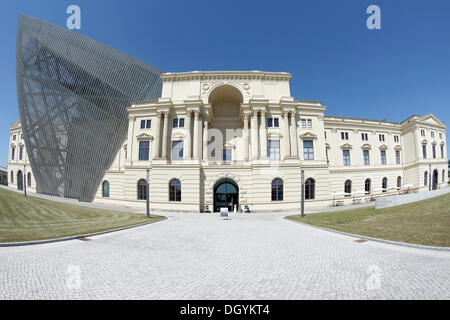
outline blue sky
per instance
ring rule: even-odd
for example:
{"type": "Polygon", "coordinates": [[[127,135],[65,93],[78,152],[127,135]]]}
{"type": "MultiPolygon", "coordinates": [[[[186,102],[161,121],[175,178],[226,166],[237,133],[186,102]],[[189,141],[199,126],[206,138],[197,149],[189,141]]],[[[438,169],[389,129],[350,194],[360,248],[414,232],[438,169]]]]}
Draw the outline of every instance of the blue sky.
{"type": "Polygon", "coordinates": [[[449,0],[417,1],[396,0],[382,1],[371,0],[249,1],[242,0],[210,1],[140,1],[136,0],[114,1],[16,0],[12,1],[0,0],[0,38],[2,42],[0,53],[0,165],[7,166],[9,135],[9,126],[19,118],[15,77],[15,44],[18,13],[23,13],[60,26],[66,27],[66,7],[75,3],[81,7],[82,28],[78,32],[147,62],[167,72],[178,72],[196,70],[256,70],[289,72],[293,75],[290,94],[296,98],[322,101],[327,107],[326,114],[396,121],[401,121],[413,114],[423,115],[432,112],[446,124],[450,123],[450,25],[448,19],[450,4],[449,0]],[[381,7],[381,30],[369,30],[366,26],[366,7],[375,3],[381,7]]]}

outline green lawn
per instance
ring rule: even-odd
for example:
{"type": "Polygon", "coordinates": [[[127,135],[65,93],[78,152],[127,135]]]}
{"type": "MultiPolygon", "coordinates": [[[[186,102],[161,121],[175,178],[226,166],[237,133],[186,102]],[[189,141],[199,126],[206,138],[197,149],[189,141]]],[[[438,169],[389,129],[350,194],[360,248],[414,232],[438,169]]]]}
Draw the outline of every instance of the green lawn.
{"type": "Polygon", "coordinates": [[[394,207],[376,210],[372,207],[314,214],[309,214],[302,218],[298,215],[290,216],[286,218],[289,219],[309,224],[354,234],[402,242],[425,245],[450,247],[450,193],[448,194],[417,202],[394,207]]]}
{"type": "Polygon", "coordinates": [[[153,215],[148,220],[144,214],[131,213],[108,210],[89,208],[30,197],[25,197],[21,194],[0,188],[0,242],[16,242],[49,239],[85,234],[109,230],[128,226],[137,225],[152,221],[156,221],[164,219],[164,217],[153,215]]]}

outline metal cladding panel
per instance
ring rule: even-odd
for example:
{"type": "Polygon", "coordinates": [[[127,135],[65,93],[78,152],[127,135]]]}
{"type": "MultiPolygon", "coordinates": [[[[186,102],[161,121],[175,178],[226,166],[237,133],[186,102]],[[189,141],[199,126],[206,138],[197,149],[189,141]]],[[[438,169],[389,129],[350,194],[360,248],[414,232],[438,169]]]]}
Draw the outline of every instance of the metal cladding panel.
{"type": "Polygon", "coordinates": [[[107,169],[111,166],[117,153],[127,137],[128,123],[127,107],[133,102],[157,100],[160,96],[162,88],[161,71],[119,51],[71,31],[20,14],[18,25],[16,63],[16,73],[18,102],[23,134],[32,170],[40,193],[78,199],[82,201],[92,201],[107,169]]]}

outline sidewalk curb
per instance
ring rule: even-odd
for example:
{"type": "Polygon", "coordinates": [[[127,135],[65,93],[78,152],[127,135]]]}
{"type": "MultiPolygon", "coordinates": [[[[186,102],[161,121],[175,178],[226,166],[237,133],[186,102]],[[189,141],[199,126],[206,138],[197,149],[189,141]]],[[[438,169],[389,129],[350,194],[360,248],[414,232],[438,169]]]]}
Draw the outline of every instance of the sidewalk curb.
{"type": "Polygon", "coordinates": [[[344,235],[356,238],[368,240],[388,244],[405,247],[410,247],[418,249],[422,249],[439,251],[443,251],[450,252],[450,247],[443,247],[429,246],[416,244],[412,244],[408,243],[388,240],[353,234],[340,231],[323,227],[313,225],[297,221],[291,219],[287,219],[288,216],[285,216],[280,219],[296,223],[309,227],[321,229],[327,231],[344,235]]]}
{"type": "Polygon", "coordinates": [[[10,242],[0,243],[0,247],[13,247],[22,246],[37,245],[58,242],[73,240],[100,235],[130,229],[140,227],[150,224],[167,220],[169,218],[162,216],[164,218],[156,221],[152,221],[141,224],[130,226],[109,230],[94,233],[84,234],[66,237],[53,239],[38,240],[34,241],[18,242],[10,242]]]}

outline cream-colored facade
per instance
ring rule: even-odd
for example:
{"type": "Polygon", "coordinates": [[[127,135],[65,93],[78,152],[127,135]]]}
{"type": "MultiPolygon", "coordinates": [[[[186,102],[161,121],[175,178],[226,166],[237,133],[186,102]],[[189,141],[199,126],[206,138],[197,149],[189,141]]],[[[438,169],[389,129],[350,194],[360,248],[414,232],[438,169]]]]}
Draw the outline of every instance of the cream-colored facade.
{"type": "MultiPolygon", "coordinates": [[[[329,116],[324,115],[325,107],[321,102],[297,100],[291,97],[289,83],[292,75],[284,73],[252,71],[244,72],[206,72],[194,71],[185,73],[167,73],[162,75],[163,85],[161,99],[154,101],[133,104],[129,109],[129,122],[128,137],[104,178],[104,183],[99,188],[95,202],[126,204],[144,207],[146,170],[149,169],[149,197],[151,210],[199,212],[208,206],[211,211],[220,207],[236,204],[238,210],[248,207],[251,212],[266,211],[296,211],[300,209],[302,169],[306,183],[306,208],[336,204],[347,204],[369,200],[375,197],[412,190],[421,191],[447,186],[447,151],[445,125],[432,114],[424,116],[413,116],[400,123],[329,116]]],[[[21,169],[17,159],[10,161],[8,171],[16,171],[21,169]]],[[[11,126],[11,134],[20,135],[20,123],[11,126]]],[[[17,140],[10,143],[10,160],[13,148],[21,143],[17,140]]],[[[16,178],[10,185],[15,186],[16,178]]]]}

